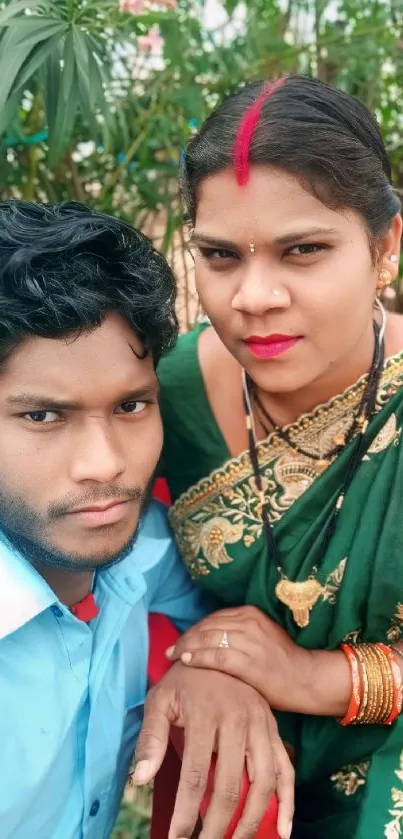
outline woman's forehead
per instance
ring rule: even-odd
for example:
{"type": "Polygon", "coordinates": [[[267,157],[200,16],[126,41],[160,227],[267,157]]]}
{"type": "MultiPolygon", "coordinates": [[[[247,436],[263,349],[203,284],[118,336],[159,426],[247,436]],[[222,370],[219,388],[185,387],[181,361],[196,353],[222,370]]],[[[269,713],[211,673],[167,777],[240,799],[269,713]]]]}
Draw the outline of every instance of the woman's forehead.
{"type": "Polygon", "coordinates": [[[200,185],[196,218],[196,234],[202,234],[229,237],[237,235],[241,232],[255,237],[260,234],[273,240],[310,229],[324,230],[328,228],[331,233],[347,230],[354,221],[359,225],[359,219],[352,211],[332,209],[324,204],[314,195],[305,188],[298,179],[289,173],[269,167],[253,167],[248,185],[242,187],[238,185],[234,173],[230,170],[215,174],[208,178],[200,185]]]}

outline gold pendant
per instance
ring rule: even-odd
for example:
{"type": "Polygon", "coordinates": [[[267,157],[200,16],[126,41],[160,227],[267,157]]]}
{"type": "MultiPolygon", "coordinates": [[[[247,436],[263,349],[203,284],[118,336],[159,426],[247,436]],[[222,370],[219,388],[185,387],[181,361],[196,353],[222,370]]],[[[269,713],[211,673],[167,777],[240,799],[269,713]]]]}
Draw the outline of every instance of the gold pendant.
{"type": "Polygon", "coordinates": [[[283,576],[276,586],[275,593],[277,597],[283,604],[289,608],[297,625],[301,628],[308,626],[310,617],[310,611],[316,603],[324,590],[322,586],[315,577],[311,577],[307,580],[302,582],[292,582],[287,577],[283,576]]]}

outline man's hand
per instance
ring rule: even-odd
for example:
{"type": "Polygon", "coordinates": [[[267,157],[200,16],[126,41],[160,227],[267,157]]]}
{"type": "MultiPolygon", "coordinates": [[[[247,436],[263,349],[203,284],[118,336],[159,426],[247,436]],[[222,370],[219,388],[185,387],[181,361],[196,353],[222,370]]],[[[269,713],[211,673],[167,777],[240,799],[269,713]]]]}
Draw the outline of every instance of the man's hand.
{"type": "Polygon", "coordinates": [[[252,605],[217,611],[194,626],[180,638],[174,647],[167,651],[168,658],[172,661],[180,660],[193,669],[199,668],[217,670],[235,677],[247,683],[258,691],[273,709],[296,713],[342,717],[347,712],[351,691],[351,677],[347,660],[342,651],[308,650],[296,644],[278,624],[252,605]],[[228,646],[220,646],[224,633],[228,646]]]}
{"type": "Polygon", "coordinates": [[[143,725],[136,749],[136,768],[133,779],[136,784],[146,784],[153,779],[161,765],[168,745],[170,724],[185,728],[185,745],[179,786],[169,835],[169,839],[190,839],[197,821],[200,806],[205,792],[212,754],[217,753],[214,793],[203,826],[200,839],[222,839],[238,803],[242,774],[246,763],[251,784],[243,814],[234,834],[234,839],[253,839],[272,796],[276,793],[279,800],[278,831],[281,839],[290,839],[294,802],[294,775],[292,766],[278,733],[276,722],[265,700],[251,687],[225,674],[194,670],[177,663],[149,694],[146,703],[143,725]]]}

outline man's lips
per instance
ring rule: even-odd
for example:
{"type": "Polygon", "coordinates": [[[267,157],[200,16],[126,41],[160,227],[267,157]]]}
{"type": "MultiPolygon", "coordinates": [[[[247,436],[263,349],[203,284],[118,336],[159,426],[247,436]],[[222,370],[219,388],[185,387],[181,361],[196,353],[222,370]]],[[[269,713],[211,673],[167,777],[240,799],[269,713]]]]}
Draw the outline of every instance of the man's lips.
{"type": "Polygon", "coordinates": [[[283,354],[294,346],[302,339],[302,336],[291,336],[277,333],[266,336],[249,336],[244,342],[252,354],[260,358],[273,358],[283,354]]]}
{"type": "Polygon", "coordinates": [[[69,512],[69,515],[76,517],[84,524],[88,526],[100,526],[109,524],[113,524],[121,520],[126,515],[130,502],[129,498],[120,500],[114,500],[102,505],[91,505],[81,508],[77,508],[69,512]]]}
{"type": "Polygon", "coordinates": [[[122,504],[127,503],[128,499],[124,498],[122,499],[115,499],[100,505],[95,504],[87,505],[79,508],[75,508],[68,512],[72,514],[76,513],[91,512],[102,512],[114,506],[122,504]]]}

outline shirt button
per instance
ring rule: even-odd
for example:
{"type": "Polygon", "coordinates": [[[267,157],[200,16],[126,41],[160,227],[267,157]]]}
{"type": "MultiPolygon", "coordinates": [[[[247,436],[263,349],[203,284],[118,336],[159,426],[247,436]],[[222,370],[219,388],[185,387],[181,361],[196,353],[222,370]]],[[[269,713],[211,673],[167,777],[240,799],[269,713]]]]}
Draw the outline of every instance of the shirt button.
{"type": "Polygon", "coordinates": [[[94,800],[91,806],[90,811],[90,816],[94,817],[98,812],[100,807],[100,804],[99,800],[94,800]]]}
{"type": "Polygon", "coordinates": [[[54,605],[50,607],[52,612],[57,618],[63,617],[63,613],[61,609],[58,606],[54,605]]]}

